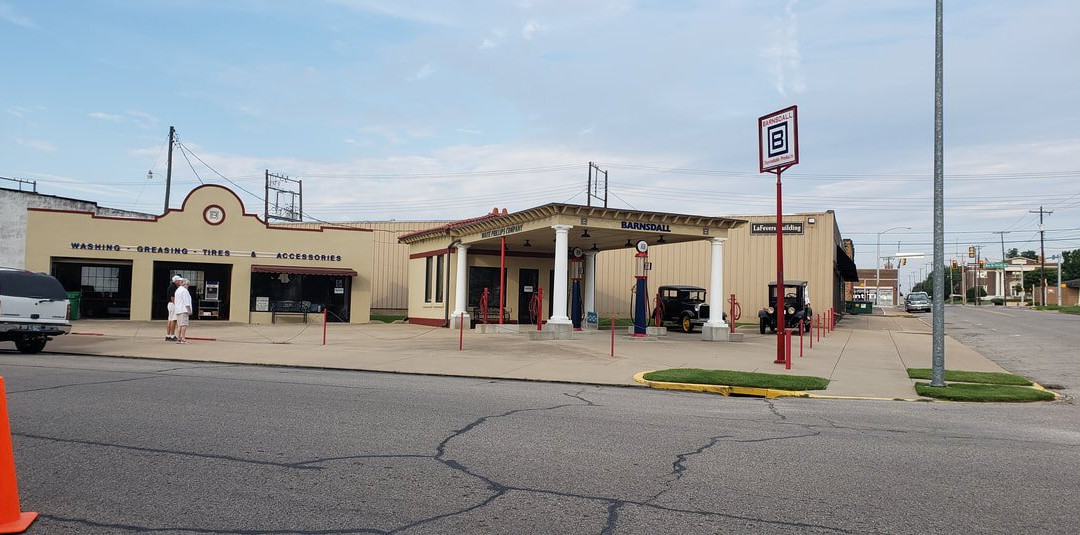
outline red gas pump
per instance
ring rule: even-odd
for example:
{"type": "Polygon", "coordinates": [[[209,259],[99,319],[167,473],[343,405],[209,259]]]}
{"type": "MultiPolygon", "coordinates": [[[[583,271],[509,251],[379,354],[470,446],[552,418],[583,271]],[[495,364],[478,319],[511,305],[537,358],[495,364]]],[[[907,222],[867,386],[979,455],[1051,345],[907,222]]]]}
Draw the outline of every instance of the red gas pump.
{"type": "Polygon", "coordinates": [[[487,324],[488,311],[489,301],[489,289],[485,287],[480,300],[480,309],[481,321],[483,324],[487,324]]]}

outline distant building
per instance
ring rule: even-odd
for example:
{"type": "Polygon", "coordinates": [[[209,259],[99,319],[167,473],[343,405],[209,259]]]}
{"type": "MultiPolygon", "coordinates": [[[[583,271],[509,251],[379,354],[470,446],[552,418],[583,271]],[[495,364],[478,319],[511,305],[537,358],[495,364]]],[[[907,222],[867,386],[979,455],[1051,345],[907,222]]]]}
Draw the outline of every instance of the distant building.
{"type": "MultiPolygon", "coordinates": [[[[1031,287],[1022,287],[1025,273],[1038,270],[1043,266],[1038,260],[1022,257],[1007,258],[1004,262],[985,264],[981,267],[971,262],[964,268],[963,285],[964,290],[977,286],[985,290],[987,294],[984,300],[996,298],[1017,299],[1031,299],[1032,293],[1031,287]]],[[[1047,297],[1049,302],[1056,303],[1056,275],[1053,280],[1048,280],[1048,286],[1047,297]]],[[[1045,266],[1048,272],[1056,271],[1059,265],[1054,262],[1047,262],[1045,266]]],[[[1036,291],[1037,297],[1041,300],[1041,291],[1036,291]]]]}
{"type": "Polygon", "coordinates": [[[134,219],[153,219],[155,215],[117,209],[101,207],[95,202],[42,194],[32,191],[25,191],[0,187],[0,266],[22,269],[26,267],[26,237],[27,209],[45,209],[80,212],[88,212],[99,216],[122,217],[134,219]]]}

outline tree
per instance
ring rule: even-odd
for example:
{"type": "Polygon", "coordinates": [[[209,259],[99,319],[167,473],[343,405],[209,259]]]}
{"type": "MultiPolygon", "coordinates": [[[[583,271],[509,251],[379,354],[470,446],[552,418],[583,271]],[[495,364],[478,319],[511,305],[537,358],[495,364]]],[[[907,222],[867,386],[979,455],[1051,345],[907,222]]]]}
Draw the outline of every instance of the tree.
{"type": "Polygon", "coordinates": [[[1036,260],[1038,259],[1038,254],[1033,250],[1027,250],[1020,253],[1020,257],[1036,260]]]}
{"type": "Polygon", "coordinates": [[[1051,286],[1056,285],[1057,275],[1057,269],[1046,269],[1045,272],[1041,269],[1036,269],[1024,273],[1023,285],[1029,289],[1032,285],[1041,288],[1045,279],[1047,284],[1051,286]]]}
{"type": "MultiPolygon", "coordinates": [[[[976,288],[968,288],[966,292],[967,298],[970,300],[974,299],[975,293],[976,288]]],[[[980,297],[985,297],[988,295],[986,289],[980,286],[978,289],[980,297]]]]}
{"type": "Polygon", "coordinates": [[[1076,250],[1070,251],[1061,251],[1062,259],[1061,265],[1062,271],[1062,280],[1065,281],[1080,278],[1080,249],[1076,250]]]}
{"type": "Polygon", "coordinates": [[[1018,248],[1010,248],[1006,254],[1006,259],[1009,258],[1015,258],[1019,256],[1019,253],[1018,248]]]}

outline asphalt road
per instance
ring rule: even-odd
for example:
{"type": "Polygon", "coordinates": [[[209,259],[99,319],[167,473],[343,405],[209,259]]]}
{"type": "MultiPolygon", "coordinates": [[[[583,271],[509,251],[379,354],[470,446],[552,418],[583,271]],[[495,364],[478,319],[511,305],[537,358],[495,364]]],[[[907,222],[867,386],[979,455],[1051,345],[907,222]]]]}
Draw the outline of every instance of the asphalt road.
{"type": "MultiPolygon", "coordinates": [[[[987,306],[946,306],[946,333],[1012,372],[1020,374],[1074,398],[1080,395],[1080,316],[1019,308],[1010,308],[987,306]]],[[[929,324],[932,317],[928,314],[921,317],[929,324]]],[[[946,368],[948,368],[948,355],[946,355],[946,368]]]]}
{"type": "Polygon", "coordinates": [[[1065,403],[1015,405],[743,399],[642,389],[50,355],[30,357],[0,351],[0,374],[5,377],[23,509],[42,513],[28,533],[612,533],[1052,533],[1071,532],[1080,522],[1080,464],[1080,414],[1065,403]]]}

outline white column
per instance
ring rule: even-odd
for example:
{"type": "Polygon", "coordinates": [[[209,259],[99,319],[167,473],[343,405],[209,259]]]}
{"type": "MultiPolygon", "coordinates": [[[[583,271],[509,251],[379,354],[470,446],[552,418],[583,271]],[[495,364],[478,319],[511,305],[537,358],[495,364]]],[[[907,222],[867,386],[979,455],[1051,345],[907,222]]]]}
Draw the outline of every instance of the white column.
{"type": "Polygon", "coordinates": [[[457,261],[455,281],[455,298],[453,316],[457,317],[466,311],[467,297],[467,281],[468,277],[467,262],[467,253],[468,245],[458,244],[456,245],[457,261]]]}
{"type": "Polygon", "coordinates": [[[568,233],[572,225],[553,225],[556,234],[555,253],[553,300],[551,315],[548,321],[549,324],[572,324],[567,314],[567,306],[568,258],[568,233]]]}
{"type": "Polygon", "coordinates": [[[728,238],[711,238],[712,245],[711,272],[711,285],[709,293],[710,316],[705,325],[709,327],[728,327],[727,323],[723,319],[723,313],[725,309],[726,297],[723,290],[723,243],[728,238]]]}
{"type": "Polygon", "coordinates": [[[595,292],[596,256],[597,252],[591,252],[587,251],[584,258],[585,266],[584,308],[585,314],[592,313],[596,313],[595,304],[595,292]]]}
{"type": "Polygon", "coordinates": [[[463,315],[466,322],[470,322],[470,315],[466,312],[467,300],[467,283],[468,279],[467,254],[468,245],[460,244],[456,244],[457,261],[455,283],[455,290],[454,309],[451,315],[451,327],[458,328],[463,315]]]}

